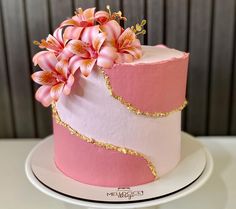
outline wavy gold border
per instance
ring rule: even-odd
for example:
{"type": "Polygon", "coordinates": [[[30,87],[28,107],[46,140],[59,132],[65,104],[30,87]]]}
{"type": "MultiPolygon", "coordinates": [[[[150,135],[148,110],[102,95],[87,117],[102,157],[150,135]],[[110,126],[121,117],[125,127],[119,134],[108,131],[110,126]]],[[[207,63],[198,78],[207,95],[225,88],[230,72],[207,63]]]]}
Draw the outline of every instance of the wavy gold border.
{"type": "Polygon", "coordinates": [[[105,80],[105,82],[111,96],[112,96],[119,101],[119,102],[127,107],[127,109],[133,112],[137,115],[142,115],[150,117],[157,117],[155,118],[165,117],[171,114],[176,112],[181,111],[185,108],[188,102],[185,100],[182,105],[173,110],[169,112],[153,112],[155,113],[146,112],[142,111],[130,103],[128,102],[122,97],[115,94],[112,88],[112,86],[110,82],[109,77],[102,68],[99,68],[105,80]]]}
{"type": "Polygon", "coordinates": [[[90,138],[80,133],[74,129],[69,125],[66,123],[62,121],[56,108],[56,104],[54,103],[52,103],[52,114],[54,118],[56,121],[56,123],[68,129],[72,135],[78,136],[79,137],[83,140],[87,142],[95,145],[108,150],[111,150],[119,152],[125,154],[137,156],[142,158],[146,161],[151,172],[155,178],[156,180],[158,177],[155,167],[150,160],[148,160],[146,156],[143,154],[131,149],[123,147],[121,147],[107,143],[95,140],[96,139],[90,138]]]}

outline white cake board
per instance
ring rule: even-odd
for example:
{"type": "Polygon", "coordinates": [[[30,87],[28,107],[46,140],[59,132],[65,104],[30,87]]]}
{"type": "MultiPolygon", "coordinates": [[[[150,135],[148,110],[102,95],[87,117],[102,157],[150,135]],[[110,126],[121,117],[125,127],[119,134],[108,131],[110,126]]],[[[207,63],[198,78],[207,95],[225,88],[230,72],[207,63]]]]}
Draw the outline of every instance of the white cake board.
{"type": "Polygon", "coordinates": [[[182,132],[182,145],[181,158],[180,162],[176,168],[168,174],[162,177],[158,180],[148,184],[127,188],[114,188],[93,186],[84,184],[67,177],[56,168],[53,159],[53,140],[52,136],[47,137],[47,138],[39,143],[30,153],[27,158],[25,166],[26,175],[31,183],[42,192],[50,196],[63,201],[69,203],[90,208],[136,208],[147,207],[162,204],[177,199],[193,192],[205,183],[212,173],[213,167],[213,161],[210,153],[201,143],[188,134],[182,132]]]}

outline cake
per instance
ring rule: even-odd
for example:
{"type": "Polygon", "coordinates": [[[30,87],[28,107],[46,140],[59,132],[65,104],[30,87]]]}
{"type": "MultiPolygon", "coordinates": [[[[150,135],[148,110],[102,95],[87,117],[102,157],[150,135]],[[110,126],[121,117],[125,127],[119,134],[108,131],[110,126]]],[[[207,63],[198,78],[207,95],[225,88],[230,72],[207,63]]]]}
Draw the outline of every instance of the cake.
{"type": "Polygon", "coordinates": [[[65,175],[82,183],[99,186],[112,187],[129,187],[148,183],[157,180],[173,170],[180,160],[181,146],[181,112],[187,103],[185,97],[189,54],[162,45],[152,46],[141,45],[136,35],[146,33],[143,28],[145,21],[131,28],[123,29],[118,22],[125,19],[120,12],[111,13],[109,6],[107,11],[95,11],[95,7],[86,10],[78,9],[73,17],[64,21],[55,31],[53,35],[49,35],[46,40],[35,43],[45,50],[36,54],[33,59],[34,65],[38,65],[43,69],[32,75],[33,80],[42,85],[36,92],[36,99],[46,106],[52,105],[54,138],[54,158],[57,168],[65,175]]]}

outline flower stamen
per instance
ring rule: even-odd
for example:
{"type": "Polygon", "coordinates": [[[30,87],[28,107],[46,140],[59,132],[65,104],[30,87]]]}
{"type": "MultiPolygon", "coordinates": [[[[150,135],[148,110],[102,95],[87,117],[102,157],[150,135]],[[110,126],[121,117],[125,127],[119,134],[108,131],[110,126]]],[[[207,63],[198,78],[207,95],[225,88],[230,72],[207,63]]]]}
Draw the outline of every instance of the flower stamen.
{"type": "Polygon", "coordinates": [[[75,15],[79,16],[77,15],[82,15],[83,13],[83,9],[81,8],[77,8],[75,12],[75,15]]]}
{"type": "Polygon", "coordinates": [[[146,21],[144,18],[139,25],[139,23],[137,23],[134,28],[134,26],[131,26],[131,30],[133,30],[133,32],[137,35],[135,36],[139,35],[143,35],[146,34],[146,30],[144,29],[143,28],[145,24],[146,26],[146,21]]]}

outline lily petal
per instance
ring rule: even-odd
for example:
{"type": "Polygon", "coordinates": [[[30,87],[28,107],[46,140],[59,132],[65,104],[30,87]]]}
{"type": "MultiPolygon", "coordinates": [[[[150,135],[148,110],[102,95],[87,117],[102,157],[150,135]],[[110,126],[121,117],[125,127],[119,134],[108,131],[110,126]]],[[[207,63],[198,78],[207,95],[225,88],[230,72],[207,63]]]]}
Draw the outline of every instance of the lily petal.
{"type": "Polygon", "coordinates": [[[89,8],[83,11],[83,16],[87,22],[88,22],[93,25],[94,23],[94,17],[95,9],[96,9],[94,6],[93,8],[89,8]]]}
{"type": "Polygon", "coordinates": [[[46,71],[50,71],[54,70],[56,63],[58,62],[56,57],[54,53],[49,51],[42,51],[34,55],[33,60],[34,65],[39,65],[41,69],[45,70],[46,71]]]}
{"type": "Polygon", "coordinates": [[[64,85],[66,84],[62,83],[59,83],[55,85],[51,88],[50,94],[53,100],[57,101],[58,100],[60,96],[63,91],[64,85]]]}
{"type": "Polygon", "coordinates": [[[59,53],[62,50],[63,46],[56,38],[49,34],[46,40],[47,41],[43,40],[39,46],[39,47],[43,49],[43,48],[47,48],[46,49],[55,53],[59,53]]]}
{"type": "Polygon", "coordinates": [[[116,60],[114,61],[117,63],[128,63],[133,61],[134,59],[134,58],[131,54],[123,53],[118,53],[118,56],[116,60]]]}
{"type": "Polygon", "coordinates": [[[83,58],[88,58],[90,55],[88,51],[86,49],[86,45],[83,41],[79,40],[72,40],[67,44],[66,48],[71,52],[74,54],[75,54],[83,58]]]}
{"type": "Polygon", "coordinates": [[[129,28],[127,28],[120,36],[118,39],[118,43],[120,48],[123,48],[128,45],[132,43],[136,38],[136,36],[134,32],[129,28]]]}
{"type": "Polygon", "coordinates": [[[41,85],[46,85],[51,86],[56,84],[57,82],[54,76],[53,77],[53,72],[51,71],[40,71],[33,73],[31,76],[33,80],[37,83],[41,85]]]}
{"type": "Polygon", "coordinates": [[[110,17],[109,13],[105,11],[97,11],[95,14],[95,20],[101,24],[104,24],[109,21],[110,17]]]}
{"type": "Polygon", "coordinates": [[[136,38],[137,39],[134,39],[133,43],[132,41],[132,46],[136,47],[141,48],[141,44],[140,40],[136,38]]]}
{"type": "Polygon", "coordinates": [[[64,87],[63,92],[65,95],[69,95],[71,91],[71,89],[74,83],[74,76],[71,74],[68,79],[66,85],[64,87]]]}
{"type": "Polygon", "coordinates": [[[66,79],[67,78],[68,70],[68,61],[66,60],[60,60],[56,65],[55,70],[62,76],[66,79]]]}
{"type": "Polygon", "coordinates": [[[105,34],[104,33],[100,33],[93,39],[92,43],[94,50],[98,52],[100,49],[106,38],[105,34]]]}
{"type": "Polygon", "coordinates": [[[122,30],[121,26],[116,22],[118,21],[112,20],[110,21],[109,21],[105,24],[100,26],[101,30],[105,33],[107,37],[107,41],[111,41],[113,42],[117,40],[120,35],[122,30]]]}
{"type": "Polygon", "coordinates": [[[69,72],[70,70],[71,74],[74,74],[80,66],[80,60],[83,59],[79,56],[75,55],[69,60],[69,72]]]}
{"type": "Polygon", "coordinates": [[[70,26],[66,27],[66,28],[63,35],[63,40],[65,44],[68,40],[72,39],[76,40],[79,39],[80,36],[83,29],[83,27],[77,27],[70,26]]]}
{"type": "Polygon", "coordinates": [[[35,67],[38,63],[38,57],[48,53],[52,53],[51,52],[45,51],[41,51],[37,53],[33,56],[32,60],[34,64],[35,67]]]}
{"type": "Polygon", "coordinates": [[[51,104],[52,100],[50,93],[51,87],[49,86],[41,86],[41,88],[40,86],[36,92],[35,97],[37,101],[41,102],[43,106],[47,107],[51,104]]]}
{"type": "Polygon", "coordinates": [[[105,46],[101,48],[99,55],[97,59],[97,65],[104,68],[108,68],[107,69],[112,67],[117,57],[117,53],[116,48],[108,46],[105,46]]]}
{"type": "Polygon", "coordinates": [[[137,59],[141,58],[142,54],[142,50],[140,41],[139,39],[135,39],[131,42],[133,43],[131,43],[126,46],[124,46],[124,48],[119,51],[121,52],[125,52],[131,54],[133,56],[134,56],[135,59],[137,59]]]}
{"type": "Polygon", "coordinates": [[[89,76],[89,75],[91,72],[96,62],[96,59],[83,59],[79,61],[81,73],[86,77],[89,76]]]}
{"type": "Polygon", "coordinates": [[[73,56],[73,53],[68,50],[69,49],[65,47],[57,57],[58,60],[63,60],[61,59],[68,60],[69,60],[69,58],[73,56]]]}
{"type": "Polygon", "coordinates": [[[87,22],[82,14],[78,14],[72,17],[72,18],[76,23],[77,27],[88,27],[89,25],[89,23],[87,22]]]}
{"type": "Polygon", "coordinates": [[[73,19],[68,19],[64,21],[60,24],[60,27],[69,26],[75,26],[79,27],[79,24],[73,19]]]}
{"type": "Polygon", "coordinates": [[[63,28],[58,28],[54,31],[53,35],[56,39],[61,45],[61,46],[65,45],[63,43],[63,28]]]}
{"type": "Polygon", "coordinates": [[[123,52],[127,52],[133,56],[134,56],[135,59],[137,59],[141,58],[142,55],[142,51],[141,47],[134,47],[133,46],[125,48],[121,51],[123,52]]]}
{"type": "Polygon", "coordinates": [[[84,42],[91,44],[92,44],[93,38],[94,40],[99,33],[99,25],[97,25],[93,26],[84,28],[84,30],[81,36],[81,40],[84,42]]]}

